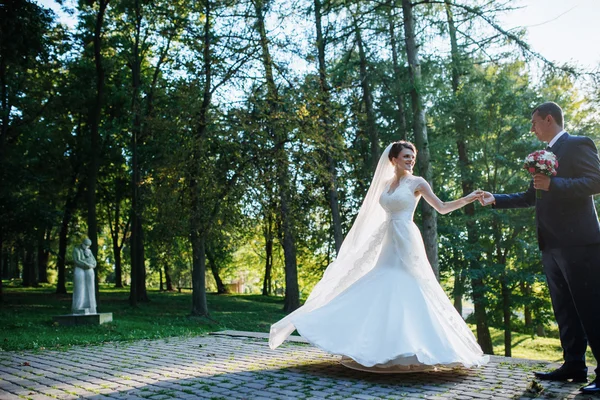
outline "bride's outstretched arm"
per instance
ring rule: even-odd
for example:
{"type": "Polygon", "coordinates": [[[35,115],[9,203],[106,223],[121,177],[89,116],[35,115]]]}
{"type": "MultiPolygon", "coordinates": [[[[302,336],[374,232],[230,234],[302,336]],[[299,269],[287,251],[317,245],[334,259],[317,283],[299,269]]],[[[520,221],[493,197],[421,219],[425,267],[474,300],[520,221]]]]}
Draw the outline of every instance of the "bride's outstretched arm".
{"type": "Polygon", "coordinates": [[[466,196],[452,201],[445,202],[439,199],[432,190],[428,182],[424,179],[420,177],[420,181],[415,190],[420,193],[423,197],[435,210],[441,214],[446,214],[458,209],[480,198],[483,193],[481,190],[477,190],[466,196]]]}

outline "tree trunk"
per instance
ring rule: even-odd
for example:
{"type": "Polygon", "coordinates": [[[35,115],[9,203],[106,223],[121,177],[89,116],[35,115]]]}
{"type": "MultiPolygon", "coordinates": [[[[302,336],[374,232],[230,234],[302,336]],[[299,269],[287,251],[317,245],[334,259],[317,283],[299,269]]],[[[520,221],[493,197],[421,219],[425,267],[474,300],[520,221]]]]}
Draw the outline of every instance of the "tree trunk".
{"type": "Polygon", "coordinates": [[[273,64],[269,49],[269,43],[266,33],[262,0],[254,0],[257,22],[256,26],[260,37],[260,43],[262,51],[262,58],[267,86],[267,95],[268,99],[271,135],[275,140],[275,154],[278,186],[280,191],[280,209],[282,224],[281,223],[285,264],[285,280],[286,284],[284,304],[284,311],[289,313],[300,307],[300,302],[297,270],[296,249],[291,210],[291,200],[287,153],[284,146],[287,138],[280,123],[278,114],[279,108],[279,96],[273,74],[273,64]]]}
{"type": "Polygon", "coordinates": [[[191,240],[192,241],[193,259],[192,284],[192,308],[191,315],[196,316],[209,316],[206,293],[206,274],[205,237],[193,232],[191,240]]]}
{"type": "MultiPolygon", "coordinates": [[[[108,0],[98,0],[99,6],[96,17],[93,40],[94,58],[96,74],[96,96],[95,101],[90,110],[90,145],[88,153],[88,161],[89,159],[87,181],[88,185],[87,190],[87,214],[88,236],[92,243],[91,248],[93,254],[98,258],[98,247],[97,234],[98,230],[96,206],[96,190],[101,148],[99,128],[103,104],[103,98],[105,86],[105,72],[103,66],[103,59],[101,50],[102,42],[102,31],[104,18],[106,10],[108,4],[108,0]]],[[[99,307],[98,294],[99,289],[98,272],[98,268],[94,268],[95,282],[95,291],[96,303],[99,307]]]]}
{"type": "MultiPolygon", "coordinates": [[[[330,87],[327,80],[325,57],[325,42],[322,31],[322,27],[321,0],[314,0],[314,5],[316,28],[316,41],[318,53],[318,61],[321,103],[323,116],[322,121],[322,126],[324,130],[324,135],[327,145],[323,151],[325,154],[325,161],[328,173],[326,187],[327,197],[331,211],[332,219],[332,223],[336,253],[338,252],[343,240],[342,225],[341,217],[339,209],[339,198],[337,188],[337,179],[336,162],[332,154],[331,148],[336,146],[335,134],[332,128],[330,113],[331,108],[330,93],[330,87]]],[[[263,296],[265,291],[263,287],[263,296]]]]}
{"type": "Polygon", "coordinates": [[[395,10],[396,5],[392,4],[392,0],[388,0],[389,33],[390,39],[390,44],[392,52],[392,62],[394,74],[393,81],[394,98],[396,103],[396,121],[399,133],[398,137],[403,140],[407,140],[407,132],[408,132],[406,120],[405,101],[401,83],[403,78],[399,61],[396,38],[394,8],[395,10]]]}
{"type": "Polygon", "coordinates": [[[145,302],[149,301],[147,294],[145,278],[146,278],[143,236],[143,207],[140,194],[141,186],[141,169],[139,157],[139,148],[142,125],[140,94],[141,90],[141,65],[140,46],[142,23],[141,5],[139,0],[135,0],[134,4],[135,20],[135,33],[131,64],[132,80],[132,111],[133,115],[132,138],[131,144],[132,148],[132,210],[131,219],[132,223],[131,238],[131,269],[132,275],[130,293],[131,298],[135,295],[135,299],[130,299],[130,303],[145,302]]]}
{"type": "Polygon", "coordinates": [[[217,294],[227,294],[228,292],[220,277],[218,269],[214,255],[210,249],[207,249],[206,255],[208,260],[208,265],[211,270],[217,286],[217,294]]]}
{"type": "MultiPolygon", "coordinates": [[[[404,20],[404,27],[407,57],[409,66],[410,90],[413,118],[413,128],[416,145],[418,152],[417,163],[420,175],[432,185],[432,172],[430,164],[430,155],[426,124],[425,113],[423,106],[420,64],[419,63],[417,45],[414,28],[414,20],[411,0],[402,0],[402,5],[404,20]]],[[[433,209],[426,201],[421,202],[423,233],[423,239],[428,258],[436,276],[439,280],[438,252],[437,247],[437,216],[433,209]]]]}
{"type": "Polygon", "coordinates": [[[370,151],[372,174],[376,170],[380,155],[379,138],[376,122],[376,118],[373,106],[373,99],[367,67],[367,61],[360,29],[358,25],[358,21],[354,17],[354,27],[356,43],[359,51],[360,67],[360,76],[363,98],[363,102],[365,106],[366,114],[366,132],[369,138],[370,144],[370,151]]]}
{"type": "Polygon", "coordinates": [[[73,213],[76,207],[77,189],[75,189],[76,181],[76,174],[72,178],[64,208],[63,216],[59,233],[59,244],[57,260],[57,283],[56,294],[67,294],[66,285],[66,257],[69,227],[73,213]]]}
{"type": "Polygon", "coordinates": [[[7,140],[8,132],[8,127],[10,115],[8,97],[7,70],[6,62],[4,57],[0,57],[0,88],[1,104],[0,117],[1,121],[0,130],[0,165],[4,164],[4,156],[5,144],[7,140]]]}
{"type": "Polygon", "coordinates": [[[21,272],[19,269],[19,261],[21,257],[21,253],[22,249],[18,245],[17,247],[13,249],[13,262],[14,266],[12,278],[16,278],[17,279],[20,277],[22,277],[21,272]]]}
{"type": "MultiPolygon", "coordinates": [[[[123,288],[122,275],[122,268],[121,251],[121,247],[119,243],[120,235],[121,202],[121,197],[120,188],[118,183],[116,189],[115,204],[115,208],[114,227],[111,227],[111,235],[115,268],[115,288],[123,288]]],[[[108,216],[110,222],[111,216],[109,211],[108,216]]],[[[127,232],[123,232],[124,237],[127,232]]]]}
{"type": "Polygon", "coordinates": [[[115,267],[115,288],[123,288],[122,270],[121,249],[119,245],[113,241],[113,252],[115,267]]]}
{"type": "Polygon", "coordinates": [[[503,310],[504,334],[504,347],[505,351],[504,355],[507,357],[511,357],[512,340],[511,311],[511,297],[510,290],[506,282],[506,276],[502,277],[501,287],[503,310]]]}
{"type": "Polygon", "coordinates": [[[37,252],[38,277],[38,283],[48,283],[48,276],[47,272],[48,268],[48,262],[50,253],[49,252],[46,244],[49,240],[49,238],[44,237],[42,241],[38,243],[37,252]]]}
{"type": "Polygon", "coordinates": [[[263,231],[265,240],[265,272],[263,281],[263,285],[262,296],[270,296],[272,293],[272,277],[273,255],[273,226],[272,215],[269,211],[267,217],[264,219],[265,227],[263,231]]]}
{"type": "Polygon", "coordinates": [[[167,292],[168,291],[174,291],[171,277],[168,264],[166,263],[165,262],[164,267],[165,283],[167,292]]]}
{"type": "MultiPolygon", "coordinates": [[[[477,315],[476,315],[478,338],[479,343],[486,354],[493,354],[493,350],[485,306],[483,279],[478,278],[471,281],[473,292],[473,299],[476,304],[477,315]]],[[[465,136],[465,129],[461,115],[455,115],[454,117],[457,140],[457,147],[463,196],[470,194],[473,190],[473,173],[467,149],[467,140],[465,136]]],[[[452,87],[455,98],[457,97],[459,89],[461,72],[461,59],[456,34],[456,29],[449,0],[446,0],[446,12],[449,29],[449,34],[451,43],[452,73],[452,87]]],[[[475,207],[473,203],[464,206],[464,212],[467,217],[466,227],[467,231],[467,240],[470,248],[474,249],[478,244],[479,235],[475,221],[475,207]]],[[[478,276],[483,275],[479,270],[481,265],[480,260],[468,260],[470,268],[478,276]]]]}
{"type": "MultiPolygon", "coordinates": [[[[525,304],[524,309],[524,320],[525,326],[528,330],[532,331],[533,327],[533,323],[532,312],[531,307],[527,304],[525,304]]],[[[521,291],[524,298],[527,299],[531,299],[531,286],[526,282],[520,282],[521,291]]]]}
{"type": "Polygon", "coordinates": [[[464,270],[459,267],[455,273],[455,277],[453,291],[453,296],[454,306],[458,313],[462,316],[463,314],[463,297],[465,286],[465,281],[464,270]]]}
{"type": "Polygon", "coordinates": [[[194,165],[190,182],[192,208],[191,229],[191,237],[193,256],[193,269],[192,273],[193,279],[192,307],[191,316],[209,316],[206,294],[206,259],[205,248],[207,228],[203,223],[202,217],[203,213],[199,183],[202,172],[199,162],[202,158],[202,145],[209,121],[209,108],[211,103],[212,69],[211,25],[212,21],[212,4],[211,0],[206,0],[204,14],[203,51],[203,62],[204,86],[202,103],[199,112],[199,120],[194,139],[192,155],[194,165]]]}
{"type": "Polygon", "coordinates": [[[3,303],[4,298],[3,295],[3,279],[5,276],[6,257],[5,259],[2,233],[0,230],[0,304],[3,303]]]}
{"type": "Polygon", "coordinates": [[[38,286],[36,270],[36,244],[28,242],[23,253],[23,274],[22,287],[36,287],[38,286]]]}
{"type": "Polygon", "coordinates": [[[492,341],[489,329],[485,307],[485,296],[484,292],[480,291],[484,287],[482,279],[474,278],[472,281],[473,289],[474,311],[476,322],[477,341],[485,354],[494,354],[492,341]]]}
{"type": "MultiPolygon", "coordinates": [[[[2,260],[1,262],[3,267],[2,271],[0,271],[1,275],[0,276],[0,280],[5,279],[10,279],[13,277],[11,273],[10,253],[9,248],[4,246],[4,243],[0,243],[3,247],[2,260]]],[[[0,235],[0,240],[2,239],[0,235]]]]}

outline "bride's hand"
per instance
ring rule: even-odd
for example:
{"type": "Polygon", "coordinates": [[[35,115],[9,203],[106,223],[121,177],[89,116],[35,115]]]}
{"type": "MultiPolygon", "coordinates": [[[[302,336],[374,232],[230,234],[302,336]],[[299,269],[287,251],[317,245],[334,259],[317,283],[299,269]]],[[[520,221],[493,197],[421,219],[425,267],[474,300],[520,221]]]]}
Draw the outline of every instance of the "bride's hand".
{"type": "Polygon", "coordinates": [[[477,200],[481,200],[484,194],[484,191],[479,189],[477,189],[465,197],[468,203],[471,203],[477,200]]]}

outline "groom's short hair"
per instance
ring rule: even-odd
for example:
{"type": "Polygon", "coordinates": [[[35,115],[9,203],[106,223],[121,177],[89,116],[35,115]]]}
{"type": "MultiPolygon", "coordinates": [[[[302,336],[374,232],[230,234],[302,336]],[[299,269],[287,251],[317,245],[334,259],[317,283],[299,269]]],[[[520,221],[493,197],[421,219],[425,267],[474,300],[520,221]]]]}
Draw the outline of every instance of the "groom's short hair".
{"type": "Polygon", "coordinates": [[[561,107],[557,104],[553,102],[545,102],[537,107],[533,110],[532,115],[537,111],[540,117],[544,118],[551,115],[557,124],[561,127],[563,127],[563,111],[561,107]]]}

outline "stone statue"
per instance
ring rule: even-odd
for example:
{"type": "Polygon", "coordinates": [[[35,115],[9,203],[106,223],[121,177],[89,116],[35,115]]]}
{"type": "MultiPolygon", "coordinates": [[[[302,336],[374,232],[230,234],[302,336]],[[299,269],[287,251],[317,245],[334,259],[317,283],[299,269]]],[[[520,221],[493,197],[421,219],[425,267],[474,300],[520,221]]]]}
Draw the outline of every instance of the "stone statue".
{"type": "Polygon", "coordinates": [[[72,309],[72,314],[96,314],[95,284],[94,279],[94,269],[97,264],[90,248],[92,243],[89,238],[85,238],[81,245],[75,247],[73,252],[74,268],[73,288],[72,309]]]}

